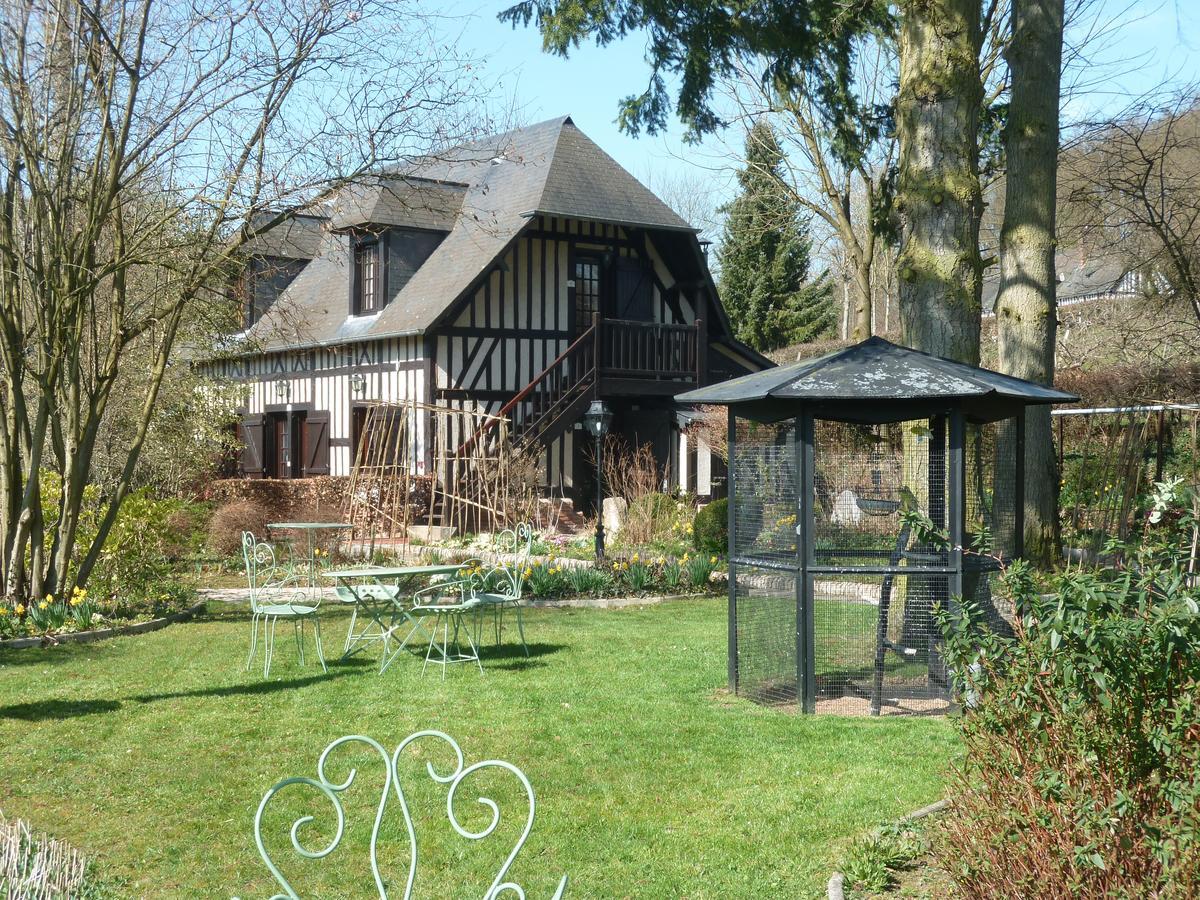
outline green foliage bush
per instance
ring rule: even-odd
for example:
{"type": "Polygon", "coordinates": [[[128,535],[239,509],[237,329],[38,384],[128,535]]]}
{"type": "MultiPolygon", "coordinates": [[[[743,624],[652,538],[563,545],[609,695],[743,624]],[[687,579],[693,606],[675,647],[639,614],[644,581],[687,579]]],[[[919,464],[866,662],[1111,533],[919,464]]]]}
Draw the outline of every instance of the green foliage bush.
{"type": "Polygon", "coordinates": [[[89,591],[94,597],[115,598],[122,596],[141,597],[153,592],[161,582],[171,581],[172,569],[178,561],[199,549],[203,538],[201,511],[194,505],[178,499],[157,499],[144,489],[133,492],[123,503],[89,582],[89,591]]]}
{"type": "Polygon", "coordinates": [[[707,554],[728,554],[728,500],[723,498],[709,503],[696,513],[693,523],[692,541],[699,552],[707,554]]]}
{"type": "Polygon", "coordinates": [[[968,709],[960,724],[967,754],[955,777],[955,803],[938,832],[937,851],[946,870],[971,896],[1200,896],[1200,592],[1187,570],[1195,525],[1188,503],[1152,513],[1140,543],[1117,554],[1124,562],[1106,570],[1060,573],[1043,586],[1025,565],[1013,563],[1003,580],[1022,614],[1010,640],[981,631],[979,613],[968,605],[960,614],[942,614],[947,656],[968,709]]]}

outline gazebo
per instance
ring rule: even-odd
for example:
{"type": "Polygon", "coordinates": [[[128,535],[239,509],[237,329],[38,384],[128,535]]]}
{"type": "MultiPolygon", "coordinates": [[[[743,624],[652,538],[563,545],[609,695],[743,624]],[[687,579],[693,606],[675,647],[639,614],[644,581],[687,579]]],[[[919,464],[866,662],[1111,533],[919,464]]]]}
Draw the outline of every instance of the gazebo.
{"type": "Polygon", "coordinates": [[[987,612],[991,628],[1006,629],[1014,612],[993,601],[991,583],[1003,560],[1022,555],[1024,479],[1024,420],[1026,407],[1078,400],[1070,394],[999,373],[921,353],[875,337],[835,353],[746,376],[680,395],[679,403],[728,406],[729,512],[729,680],[732,691],[769,703],[797,703],[804,712],[931,714],[947,710],[953,701],[933,610],[970,598],[987,612]]]}

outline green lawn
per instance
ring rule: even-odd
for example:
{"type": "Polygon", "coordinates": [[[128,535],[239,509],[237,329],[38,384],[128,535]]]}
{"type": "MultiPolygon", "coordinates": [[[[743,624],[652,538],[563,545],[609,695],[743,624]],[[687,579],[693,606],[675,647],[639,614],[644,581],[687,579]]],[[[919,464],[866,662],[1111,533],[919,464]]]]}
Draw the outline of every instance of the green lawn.
{"type": "MultiPolygon", "coordinates": [[[[503,758],[524,769],[538,793],[538,823],[510,874],[533,898],[548,898],[561,874],[570,874],[573,897],[817,897],[849,839],[870,826],[940,798],[945,761],[957,748],[950,725],[943,720],[804,717],[725,697],[725,606],[715,601],[680,601],[642,609],[530,611],[526,619],[533,659],[504,655],[486,658],[487,676],[465,667],[421,677],[419,661],[399,659],[382,678],[366,663],[299,668],[293,645],[280,640],[270,682],[242,670],[249,626],[244,611],[215,604],[214,617],[140,637],[41,651],[0,652],[0,812],[23,818],[95,855],[122,896],[267,896],[274,887],[253,846],[252,817],[265,788],[287,775],[313,775],[317,756],[329,741],[348,732],[372,735],[390,748],[414,730],[437,727],[458,739],[470,761],[503,758]]],[[[512,782],[485,775],[476,785],[509,815],[490,839],[472,845],[451,835],[444,804],[414,757],[405,777],[423,841],[418,896],[480,896],[518,831],[524,812],[512,782]]],[[[333,815],[317,796],[287,795],[268,819],[268,845],[303,896],[372,897],[366,857],[367,836],[381,784],[380,765],[353,753],[339,758],[360,764],[360,780],[347,795],[348,833],[341,849],[319,866],[286,853],[288,824],[305,812],[316,815],[310,847],[329,835],[333,815]]],[[[399,808],[391,804],[380,855],[401,895],[407,854],[399,808]]],[[[480,827],[482,810],[464,785],[458,806],[465,824],[480,827]]],[[[339,648],[346,620],[330,613],[325,619],[327,649],[339,648]]],[[[446,755],[431,747],[426,756],[445,764],[446,755]]]]}

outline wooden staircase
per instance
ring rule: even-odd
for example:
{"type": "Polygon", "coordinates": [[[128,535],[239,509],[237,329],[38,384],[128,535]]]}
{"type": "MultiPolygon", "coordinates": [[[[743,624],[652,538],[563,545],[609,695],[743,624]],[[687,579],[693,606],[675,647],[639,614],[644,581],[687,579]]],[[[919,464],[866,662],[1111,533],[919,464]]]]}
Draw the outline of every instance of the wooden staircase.
{"type": "Polygon", "coordinates": [[[521,449],[540,443],[548,443],[574,424],[594,397],[597,380],[597,353],[598,321],[592,324],[561,354],[500,409],[497,418],[490,420],[462,445],[460,452],[467,450],[477,441],[485,440],[501,419],[510,420],[509,438],[515,448],[521,449]]]}
{"type": "Polygon", "coordinates": [[[705,366],[706,333],[700,320],[693,325],[679,325],[596,318],[563,352],[501,408],[499,412],[461,445],[460,454],[481,440],[488,440],[500,421],[509,421],[509,440],[518,449],[547,444],[574,425],[593,399],[606,396],[669,396],[701,383],[705,366]]]}

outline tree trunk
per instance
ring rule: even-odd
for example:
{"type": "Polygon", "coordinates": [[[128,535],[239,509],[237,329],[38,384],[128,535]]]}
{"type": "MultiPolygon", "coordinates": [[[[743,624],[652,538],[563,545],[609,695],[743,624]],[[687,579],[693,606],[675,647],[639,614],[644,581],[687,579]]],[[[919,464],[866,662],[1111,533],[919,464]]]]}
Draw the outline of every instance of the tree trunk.
{"type": "Polygon", "coordinates": [[[899,42],[900,76],[897,109],[899,164],[896,201],[901,216],[900,305],[903,343],[918,349],[972,364],[978,363],[981,304],[981,260],[978,243],[982,198],[978,170],[978,125],[983,94],[979,65],[981,0],[902,0],[899,42]]]}
{"type": "MultiPolygon", "coordinates": [[[[1064,14],[1064,0],[1013,0],[1013,34],[1006,53],[1012,81],[1010,108],[1004,138],[1007,161],[1006,206],[1000,241],[1001,278],[996,306],[1000,371],[1049,386],[1054,380],[1056,325],[1055,220],[1061,62],[1064,14]]],[[[1025,556],[1047,565],[1059,557],[1058,478],[1049,407],[1033,407],[1026,416],[1024,526],[1025,556]]]]}
{"type": "Polygon", "coordinates": [[[873,332],[871,273],[870,262],[864,260],[859,253],[851,257],[854,269],[852,273],[850,323],[849,331],[851,340],[861,341],[871,337],[873,332]]]}

